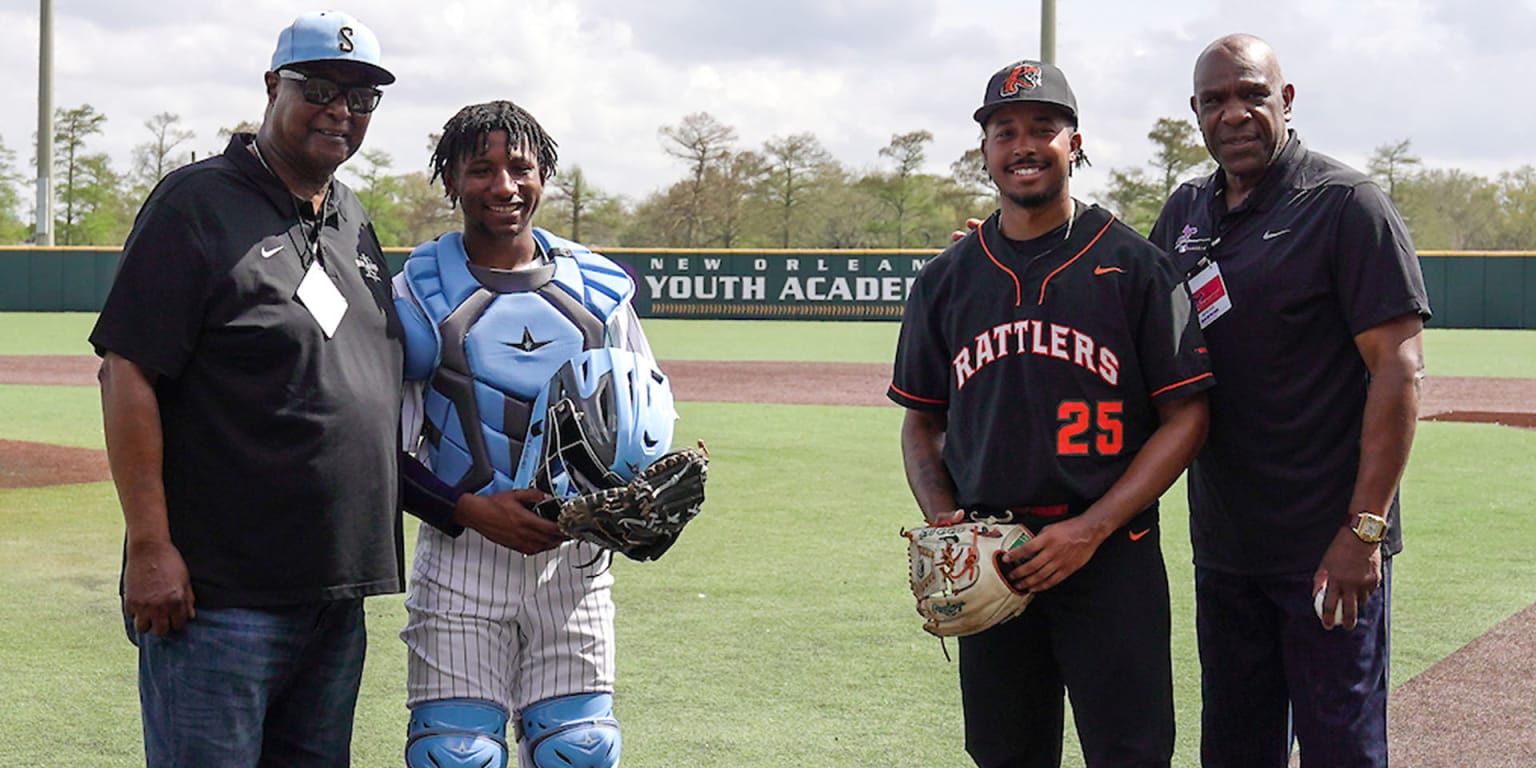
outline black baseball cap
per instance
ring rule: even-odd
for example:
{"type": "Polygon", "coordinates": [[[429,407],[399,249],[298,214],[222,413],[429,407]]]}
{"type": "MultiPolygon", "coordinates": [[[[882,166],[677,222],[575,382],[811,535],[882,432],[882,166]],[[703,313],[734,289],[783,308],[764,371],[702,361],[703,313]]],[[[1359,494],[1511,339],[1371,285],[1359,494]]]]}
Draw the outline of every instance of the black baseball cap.
{"type": "Polygon", "coordinates": [[[1003,68],[991,77],[984,95],[983,105],[973,113],[974,120],[983,126],[994,111],[1007,104],[1025,102],[1040,102],[1056,105],[1066,110],[1075,123],[1077,119],[1077,105],[1075,97],[1062,70],[1051,64],[1033,60],[1022,60],[1003,68]]]}

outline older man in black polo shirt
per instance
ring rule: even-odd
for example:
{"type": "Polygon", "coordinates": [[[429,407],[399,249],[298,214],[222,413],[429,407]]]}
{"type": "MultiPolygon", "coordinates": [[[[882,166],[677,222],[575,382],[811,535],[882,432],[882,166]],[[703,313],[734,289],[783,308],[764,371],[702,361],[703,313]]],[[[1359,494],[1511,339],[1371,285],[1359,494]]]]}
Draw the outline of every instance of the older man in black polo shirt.
{"type": "Polygon", "coordinates": [[[1391,557],[1401,549],[1397,492],[1414,436],[1422,355],[1420,333],[1429,308],[1417,258],[1403,222],[1383,192],[1360,173],[1307,148],[1287,126],[1295,93],[1268,44],[1250,35],[1232,35],[1213,42],[1197,60],[1191,104],[1219,171],[1183,185],[1171,196],[1150,236],[1188,275],[1219,386],[1212,390],[1210,436],[1189,473],[1203,698],[1202,764],[1207,767],[1279,768],[1285,766],[1293,732],[1305,764],[1340,768],[1387,765],[1386,714],[1391,557]],[[1314,595],[1321,590],[1324,609],[1314,614],[1314,595]]]}
{"type": "Polygon", "coordinates": [[[139,682],[148,765],[348,766],[353,714],[366,644],[362,597],[401,590],[403,577],[396,471],[402,350],[379,243],[353,192],[331,175],[361,145],[383,86],[395,78],[380,65],[380,47],[372,31],[344,12],[302,15],[281,33],[266,81],[267,109],[259,133],[235,135],[223,155],[175,171],[147,199],[125,246],[119,272],[90,341],[102,356],[101,383],[107,451],[126,521],[122,595],[128,633],[139,649],[139,682]]]}

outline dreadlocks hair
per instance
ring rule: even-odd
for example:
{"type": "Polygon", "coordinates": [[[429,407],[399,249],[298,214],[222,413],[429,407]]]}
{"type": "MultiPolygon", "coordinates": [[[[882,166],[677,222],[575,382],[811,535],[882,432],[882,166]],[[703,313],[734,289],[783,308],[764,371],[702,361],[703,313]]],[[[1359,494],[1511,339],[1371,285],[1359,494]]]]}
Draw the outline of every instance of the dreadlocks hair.
{"type": "Polygon", "coordinates": [[[1091,166],[1092,164],[1088,158],[1085,151],[1081,148],[1069,158],[1070,162],[1070,170],[1075,170],[1080,169],[1085,166],[1091,166]]]}
{"type": "MultiPolygon", "coordinates": [[[[547,134],[534,117],[521,107],[509,101],[500,100],[464,107],[446,123],[431,160],[432,182],[449,175],[460,160],[477,156],[486,151],[491,132],[506,131],[509,150],[521,147],[532,151],[538,163],[541,181],[546,181],[555,174],[558,159],[556,142],[547,134]]],[[[451,204],[457,204],[457,195],[450,190],[445,190],[451,204]]]]}

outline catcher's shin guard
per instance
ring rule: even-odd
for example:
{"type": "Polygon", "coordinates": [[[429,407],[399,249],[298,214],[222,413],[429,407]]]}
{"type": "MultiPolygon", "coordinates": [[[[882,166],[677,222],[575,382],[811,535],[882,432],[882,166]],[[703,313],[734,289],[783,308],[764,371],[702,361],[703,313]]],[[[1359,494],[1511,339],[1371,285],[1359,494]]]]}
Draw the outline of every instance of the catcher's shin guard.
{"type": "Polygon", "coordinates": [[[412,707],[405,753],[405,765],[409,768],[507,768],[509,761],[508,747],[505,737],[508,714],[500,705],[482,699],[448,699],[424,702],[412,707]]]}
{"type": "Polygon", "coordinates": [[[612,695],[608,693],[583,693],[547,699],[530,705],[524,709],[519,719],[520,735],[526,754],[531,756],[532,768],[612,768],[620,763],[621,739],[617,720],[612,716],[612,695]]]}

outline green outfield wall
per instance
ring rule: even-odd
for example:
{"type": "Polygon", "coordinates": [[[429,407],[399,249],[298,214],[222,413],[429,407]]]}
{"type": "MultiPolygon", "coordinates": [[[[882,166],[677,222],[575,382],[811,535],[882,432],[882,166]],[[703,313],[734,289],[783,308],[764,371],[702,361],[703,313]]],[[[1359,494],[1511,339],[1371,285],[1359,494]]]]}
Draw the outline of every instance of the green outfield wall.
{"type": "Polygon", "coordinates": [[[912,281],[923,265],[937,254],[933,251],[869,250],[810,251],[806,250],[696,250],[687,252],[658,249],[615,249],[604,252],[630,270],[637,283],[636,307],[641,316],[670,318],[795,319],[899,320],[912,281]]]}
{"type": "MultiPolygon", "coordinates": [[[[899,317],[913,278],[935,252],[907,250],[761,250],[616,248],[603,251],[631,272],[637,285],[636,308],[644,318],[892,320],[899,317]]],[[[1536,329],[1536,251],[1426,251],[1419,253],[1433,311],[1432,327],[1536,329]]],[[[0,311],[98,311],[105,298],[115,271],[119,248],[0,247],[0,311]]],[[[391,272],[398,271],[409,250],[385,249],[391,272]]]]}

